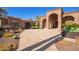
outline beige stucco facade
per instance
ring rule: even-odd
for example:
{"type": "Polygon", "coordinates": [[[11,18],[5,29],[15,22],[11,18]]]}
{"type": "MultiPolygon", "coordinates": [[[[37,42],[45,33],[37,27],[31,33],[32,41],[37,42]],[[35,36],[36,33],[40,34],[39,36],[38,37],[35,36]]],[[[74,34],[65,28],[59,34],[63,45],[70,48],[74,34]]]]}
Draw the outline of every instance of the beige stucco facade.
{"type": "Polygon", "coordinates": [[[77,24],[79,24],[79,12],[77,11],[75,12],[68,12],[63,14],[63,18],[69,16],[73,17],[74,18],[74,22],[77,24]]]}
{"type": "Polygon", "coordinates": [[[45,16],[41,17],[40,22],[41,20],[40,25],[41,28],[54,29],[60,29],[60,32],[62,27],[62,22],[65,21],[70,20],[77,24],[79,24],[79,11],[67,12],[64,13],[62,8],[58,8],[53,10],[47,11],[47,12],[45,16]]]}

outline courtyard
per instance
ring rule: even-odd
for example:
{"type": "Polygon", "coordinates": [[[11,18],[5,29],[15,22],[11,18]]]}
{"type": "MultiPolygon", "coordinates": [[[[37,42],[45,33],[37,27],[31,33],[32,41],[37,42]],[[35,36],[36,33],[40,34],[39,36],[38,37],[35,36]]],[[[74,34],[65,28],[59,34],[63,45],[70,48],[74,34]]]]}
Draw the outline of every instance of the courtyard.
{"type": "MultiPolygon", "coordinates": [[[[69,36],[63,37],[61,36],[57,39],[55,39],[56,36],[59,35],[57,36],[61,35],[60,31],[57,30],[59,29],[27,29],[29,30],[25,30],[21,33],[20,38],[19,46],[17,50],[18,51],[79,51],[79,46],[78,42],[79,44],[78,40],[76,43],[77,38],[74,36],[76,38],[73,38],[71,37],[72,38],[68,37],[73,35],[70,35],[66,34],[69,36]],[[51,40],[54,39],[56,40],[51,40]]],[[[78,34],[77,36],[79,36],[78,34]]]]}
{"type": "MultiPolygon", "coordinates": [[[[79,16],[79,11],[64,12],[63,10],[65,9],[62,8],[55,8],[57,9],[53,9],[49,10],[45,9],[47,11],[45,12],[46,14],[39,16],[36,15],[35,17],[36,18],[32,17],[33,19],[25,19],[17,17],[11,16],[10,15],[5,17],[4,15],[4,17],[0,17],[0,32],[1,48],[2,46],[1,50],[7,50],[16,51],[14,50],[19,51],[61,51],[62,49],[62,51],[66,50],[64,51],[69,50],[69,51],[72,50],[79,50],[78,43],[79,45],[79,18],[78,14],[79,16]],[[7,49],[3,49],[5,48],[7,47],[7,49]],[[12,43],[14,44],[11,44],[12,43]],[[14,47],[16,48],[13,48],[14,47]]],[[[30,17],[35,15],[34,14],[33,12],[33,14],[29,14],[30,16],[30,17]]],[[[30,9],[28,8],[23,9],[26,11],[25,9],[30,9]]],[[[29,17],[28,15],[26,12],[27,17],[29,17]]],[[[24,16],[22,15],[20,14],[20,16],[24,16]]],[[[4,12],[4,9],[0,9],[3,10],[4,12]]]]}

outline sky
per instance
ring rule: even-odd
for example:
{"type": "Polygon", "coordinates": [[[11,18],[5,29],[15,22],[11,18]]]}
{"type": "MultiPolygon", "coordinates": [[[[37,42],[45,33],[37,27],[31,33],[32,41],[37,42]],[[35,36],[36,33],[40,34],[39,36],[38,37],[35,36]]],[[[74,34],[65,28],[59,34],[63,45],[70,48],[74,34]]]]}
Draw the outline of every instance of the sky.
{"type": "MultiPolygon", "coordinates": [[[[10,7],[6,8],[7,10],[7,16],[13,16],[19,18],[26,19],[24,20],[31,19],[35,20],[36,16],[45,16],[47,11],[55,9],[57,7],[10,7]]],[[[65,12],[78,11],[79,11],[79,7],[64,7],[63,10],[65,12]]]]}

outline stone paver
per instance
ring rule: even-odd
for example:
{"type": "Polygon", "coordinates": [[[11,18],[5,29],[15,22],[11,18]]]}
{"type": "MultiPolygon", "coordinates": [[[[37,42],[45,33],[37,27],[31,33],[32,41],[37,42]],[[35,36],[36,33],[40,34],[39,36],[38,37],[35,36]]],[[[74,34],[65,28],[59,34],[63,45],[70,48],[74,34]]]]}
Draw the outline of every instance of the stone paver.
{"type": "MultiPolygon", "coordinates": [[[[29,46],[34,45],[34,44],[42,41],[49,38],[57,35],[61,33],[59,29],[26,29],[28,30],[23,31],[20,36],[19,48],[17,49],[19,50],[23,49],[29,46]]],[[[50,48],[49,47],[49,49],[50,49],[50,48]]]]}

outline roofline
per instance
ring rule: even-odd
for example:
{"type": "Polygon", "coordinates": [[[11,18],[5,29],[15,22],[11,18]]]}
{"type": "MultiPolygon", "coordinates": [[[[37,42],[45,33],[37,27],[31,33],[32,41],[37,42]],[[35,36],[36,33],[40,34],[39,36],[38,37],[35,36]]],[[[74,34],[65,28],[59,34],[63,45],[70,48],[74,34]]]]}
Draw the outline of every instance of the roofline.
{"type": "Polygon", "coordinates": [[[79,13],[79,11],[73,11],[69,12],[64,12],[64,14],[73,13],[79,13]]]}
{"type": "Polygon", "coordinates": [[[60,7],[59,7],[57,8],[56,8],[52,10],[51,10],[46,11],[49,12],[61,9],[62,10],[64,9],[60,7]]]}
{"type": "Polygon", "coordinates": [[[22,20],[20,21],[29,22],[41,22],[37,20],[33,21],[35,20],[22,20]]]}

